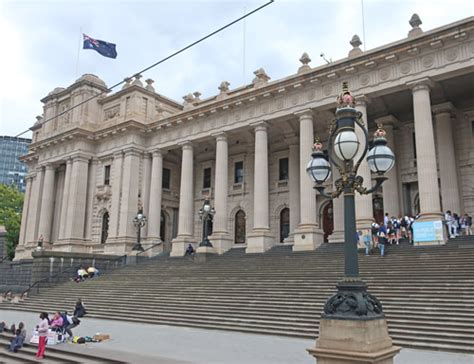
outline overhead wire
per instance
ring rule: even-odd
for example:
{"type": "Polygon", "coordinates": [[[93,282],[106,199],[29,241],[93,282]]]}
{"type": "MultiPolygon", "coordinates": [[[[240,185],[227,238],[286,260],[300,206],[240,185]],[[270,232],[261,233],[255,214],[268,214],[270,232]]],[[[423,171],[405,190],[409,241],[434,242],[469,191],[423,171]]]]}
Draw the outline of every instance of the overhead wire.
{"type": "MultiPolygon", "coordinates": [[[[119,86],[128,80],[141,74],[157,66],[162,63],[209,38],[231,26],[239,22],[253,14],[261,10],[269,5],[275,1],[271,0],[266,3],[260,6],[229,23],[223,26],[192,43],[182,48],[168,56],[143,69],[139,71],[134,73],[131,77],[128,77],[117,83],[107,88],[107,93],[111,91],[115,88],[119,86]]],[[[98,93],[65,110],[64,110],[48,119],[43,121],[43,123],[53,120],[60,116],[65,114],[78,107],[98,97],[103,93],[98,93]]],[[[15,136],[15,137],[19,137],[29,131],[29,129],[25,131],[15,136]]]]}

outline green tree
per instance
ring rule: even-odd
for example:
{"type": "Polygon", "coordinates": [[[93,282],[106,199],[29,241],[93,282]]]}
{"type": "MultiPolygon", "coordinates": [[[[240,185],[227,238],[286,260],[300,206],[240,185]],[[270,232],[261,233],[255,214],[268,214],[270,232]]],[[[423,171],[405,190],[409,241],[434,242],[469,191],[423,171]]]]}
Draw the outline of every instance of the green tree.
{"type": "Polygon", "coordinates": [[[21,223],[21,216],[23,204],[24,194],[19,191],[15,186],[9,186],[0,184],[0,225],[4,226],[6,230],[6,238],[7,254],[10,260],[14,258],[15,250],[19,240],[20,227],[21,223]]]}

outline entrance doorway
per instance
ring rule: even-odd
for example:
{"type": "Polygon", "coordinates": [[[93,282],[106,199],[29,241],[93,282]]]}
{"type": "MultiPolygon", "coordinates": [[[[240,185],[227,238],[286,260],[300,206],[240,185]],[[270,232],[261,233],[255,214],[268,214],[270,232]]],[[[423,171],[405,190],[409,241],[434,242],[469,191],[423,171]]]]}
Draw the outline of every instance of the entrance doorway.
{"type": "Polygon", "coordinates": [[[240,210],[236,213],[235,218],[234,240],[236,244],[244,244],[246,241],[246,216],[244,210],[240,210]]]}
{"type": "Polygon", "coordinates": [[[285,238],[286,239],[289,235],[290,225],[290,220],[289,215],[290,213],[289,208],[284,208],[280,213],[280,243],[283,243],[285,238]]]}
{"type": "Polygon", "coordinates": [[[381,222],[383,225],[384,219],[384,211],[383,198],[379,196],[375,196],[373,199],[373,216],[375,221],[380,224],[381,222]]]}
{"type": "Polygon", "coordinates": [[[160,237],[161,241],[165,242],[166,232],[166,226],[167,220],[166,222],[166,217],[163,211],[161,211],[160,222],[160,237]]]}
{"type": "Polygon", "coordinates": [[[101,244],[105,244],[106,241],[108,237],[109,221],[109,214],[106,210],[102,217],[101,237],[101,241],[100,239],[101,244]]]}
{"type": "Polygon", "coordinates": [[[324,206],[322,214],[323,220],[323,229],[324,237],[323,235],[324,242],[328,242],[328,236],[330,236],[333,232],[334,228],[333,211],[333,203],[334,202],[330,201],[324,206]]]}

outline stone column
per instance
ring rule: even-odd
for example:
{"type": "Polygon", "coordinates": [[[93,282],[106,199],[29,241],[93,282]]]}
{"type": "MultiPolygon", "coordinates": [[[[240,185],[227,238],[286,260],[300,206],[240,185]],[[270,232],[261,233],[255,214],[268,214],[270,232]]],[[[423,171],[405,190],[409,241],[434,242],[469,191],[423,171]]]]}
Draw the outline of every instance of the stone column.
{"type": "Polygon", "coordinates": [[[294,242],[294,235],[300,221],[300,182],[299,147],[298,143],[299,141],[297,137],[291,137],[289,140],[289,199],[290,221],[290,234],[287,240],[290,242],[294,242]]]}
{"type": "Polygon", "coordinates": [[[317,214],[316,209],[316,193],[314,189],[313,181],[309,178],[306,172],[306,166],[311,158],[312,148],[314,141],[313,118],[313,114],[311,110],[306,110],[298,113],[300,128],[300,154],[299,159],[300,191],[300,222],[295,232],[295,242],[293,248],[294,251],[313,250],[323,242],[323,234],[321,230],[317,228],[316,221],[317,214]]]}
{"type": "Polygon", "coordinates": [[[119,217],[119,236],[121,240],[120,243],[125,244],[124,248],[126,253],[128,250],[126,244],[129,244],[130,249],[136,242],[136,229],[133,223],[134,218],[137,214],[139,201],[138,197],[139,189],[139,171],[141,151],[131,148],[124,151],[123,172],[121,196],[121,205],[119,217]]]}
{"type": "MultiPolygon", "coordinates": [[[[368,229],[374,220],[373,213],[372,194],[362,195],[356,192],[355,195],[356,217],[356,226],[357,230],[368,229]]],[[[372,185],[371,172],[365,157],[362,161],[358,170],[358,175],[362,176],[364,181],[363,186],[370,189],[372,185]]],[[[366,97],[362,96],[357,98],[356,105],[357,110],[363,114],[362,118],[366,131],[368,126],[367,109],[367,103],[368,101],[366,97]]],[[[355,130],[362,147],[365,139],[364,133],[360,128],[356,126],[355,130]]],[[[354,160],[357,161],[360,156],[363,152],[362,148],[360,148],[354,160]]]]}
{"type": "MultiPolygon", "coordinates": [[[[143,212],[145,216],[149,217],[150,209],[149,210],[150,200],[151,178],[152,159],[150,153],[145,152],[142,157],[143,166],[142,167],[142,177],[141,196],[141,200],[143,207],[143,212]]],[[[142,238],[148,238],[148,231],[150,224],[148,223],[142,228],[142,238]]]]}
{"type": "Polygon", "coordinates": [[[122,183],[123,161],[123,154],[121,151],[114,153],[113,165],[111,172],[112,173],[111,186],[111,204],[110,219],[109,238],[116,238],[119,233],[119,224],[120,202],[121,187],[122,183]]]}
{"type": "Polygon", "coordinates": [[[228,213],[227,209],[228,201],[228,141],[225,133],[220,133],[216,135],[216,157],[215,180],[215,190],[214,207],[216,211],[213,223],[213,234],[209,238],[215,249],[218,254],[221,254],[231,249],[233,242],[228,233],[228,213]]]}
{"type": "Polygon", "coordinates": [[[32,183],[32,188],[28,216],[28,220],[26,236],[26,243],[33,243],[33,245],[36,245],[36,241],[38,237],[38,218],[39,212],[41,208],[41,195],[43,179],[43,175],[44,175],[42,167],[36,167],[36,175],[32,183]]]}
{"type": "Polygon", "coordinates": [[[59,234],[59,240],[65,239],[66,235],[67,216],[68,208],[69,192],[71,176],[72,166],[72,159],[67,159],[66,164],[64,184],[63,191],[63,195],[61,205],[60,219],[59,234]]]}
{"type": "Polygon", "coordinates": [[[248,243],[246,253],[257,253],[267,251],[274,243],[274,237],[270,234],[269,223],[269,189],[268,158],[268,142],[267,123],[260,122],[255,125],[255,152],[254,175],[254,191],[253,196],[254,200],[253,213],[253,230],[248,236],[248,243]]]}
{"type": "MultiPolygon", "coordinates": [[[[434,136],[430,100],[430,82],[427,78],[411,84],[413,96],[414,121],[415,129],[415,138],[417,157],[417,171],[420,207],[420,221],[434,221],[433,227],[438,231],[436,240],[429,242],[423,242],[423,245],[430,244],[444,244],[446,240],[445,233],[442,223],[442,215],[441,210],[436,157],[434,136]]],[[[415,245],[421,244],[415,240],[415,245]]]]}
{"type": "Polygon", "coordinates": [[[86,217],[86,221],[85,238],[88,240],[92,240],[92,228],[94,212],[94,203],[96,188],[96,182],[97,170],[99,163],[97,159],[93,158],[90,162],[89,167],[89,171],[87,193],[87,200],[86,217]]]}
{"type": "Polygon", "coordinates": [[[39,217],[39,229],[38,231],[39,235],[43,235],[43,239],[44,243],[51,243],[51,236],[53,217],[54,200],[55,184],[55,168],[52,164],[45,165],[45,173],[43,186],[43,190],[41,202],[41,211],[39,217]]]}
{"type": "Polygon", "coordinates": [[[15,260],[23,259],[26,258],[26,254],[25,250],[26,246],[26,235],[27,227],[29,219],[28,220],[29,205],[31,197],[32,176],[28,174],[25,178],[26,182],[25,196],[22,211],[22,215],[20,231],[19,238],[19,242],[16,248],[15,255],[15,260]]]}
{"type": "Polygon", "coordinates": [[[70,251],[76,251],[80,252],[85,250],[78,244],[84,241],[85,221],[87,198],[88,165],[89,159],[87,156],[77,155],[73,156],[67,209],[66,234],[66,238],[71,246],[69,247],[70,251]]]}
{"type": "MultiPolygon", "coordinates": [[[[396,157],[395,162],[395,166],[385,176],[388,178],[382,186],[383,190],[383,196],[384,212],[388,212],[390,217],[393,216],[399,217],[402,212],[400,206],[398,168],[398,161],[396,157]]],[[[375,120],[376,124],[382,124],[386,132],[387,146],[396,154],[394,135],[394,125],[398,122],[396,118],[390,115],[375,120]]]]}
{"type": "Polygon", "coordinates": [[[451,114],[454,109],[453,105],[449,102],[433,106],[433,111],[435,114],[435,120],[437,140],[437,152],[441,189],[441,198],[443,211],[449,210],[458,214],[462,213],[459,193],[458,175],[452,129],[451,114]]]}
{"type": "Polygon", "coordinates": [[[171,256],[183,256],[188,243],[194,241],[193,230],[194,211],[193,206],[193,187],[194,183],[193,176],[193,147],[191,143],[187,142],[182,145],[182,154],[181,177],[178,225],[178,235],[174,240],[173,238],[171,256]]]}
{"type": "Polygon", "coordinates": [[[420,213],[425,217],[441,217],[441,212],[440,199],[435,147],[430,98],[430,82],[428,80],[416,83],[412,86],[414,114],[415,136],[417,159],[417,168],[420,205],[420,213]]]}
{"type": "Polygon", "coordinates": [[[152,154],[151,183],[150,181],[150,198],[148,220],[148,237],[154,244],[160,240],[161,205],[162,203],[162,181],[163,159],[162,154],[160,150],[154,150],[152,154]]]}
{"type": "MultiPolygon", "coordinates": [[[[332,199],[333,207],[333,232],[328,238],[328,243],[337,243],[344,242],[344,230],[345,232],[344,225],[344,198],[342,194],[340,197],[332,199]]],[[[340,176],[339,171],[334,166],[332,169],[332,178],[333,190],[335,190],[335,182],[340,176]]]]}

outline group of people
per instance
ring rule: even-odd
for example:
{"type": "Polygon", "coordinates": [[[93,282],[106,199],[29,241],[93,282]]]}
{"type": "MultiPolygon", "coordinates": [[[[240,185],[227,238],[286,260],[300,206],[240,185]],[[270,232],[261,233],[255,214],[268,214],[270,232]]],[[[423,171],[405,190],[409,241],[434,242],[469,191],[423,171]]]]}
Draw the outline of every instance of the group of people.
{"type": "Polygon", "coordinates": [[[461,235],[472,235],[472,218],[469,214],[465,213],[466,214],[460,216],[456,213],[453,213],[448,209],[445,214],[444,219],[448,232],[449,238],[454,238],[461,235]]]}
{"type": "Polygon", "coordinates": [[[9,329],[7,326],[4,322],[0,322],[0,332],[11,332],[14,336],[11,341],[9,346],[7,347],[8,351],[14,352],[18,352],[18,351],[23,345],[26,338],[26,331],[25,326],[23,322],[18,323],[18,327],[17,329],[14,323],[9,329]]]}
{"type": "MultiPolygon", "coordinates": [[[[80,323],[79,317],[82,317],[87,313],[81,299],[78,299],[75,306],[73,315],[71,315],[66,312],[62,313],[57,311],[50,320],[48,313],[44,312],[40,313],[40,320],[36,327],[36,331],[39,337],[38,344],[38,349],[36,355],[36,359],[44,359],[45,355],[45,349],[48,337],[49,330],[63,335],[67,334],[72,341],[73,336],[72,329],[79,325],[80,323]]],[[[17,352],[22,347],[26,338],[26,329],[24,323],[20,322],[17,329],[13,324],[9,329],[4,322],[0,322],[0,332],[5,331],[10,332],[14,335],[8,347],[8,351],[17,352]]]]}
{"type": "Polygon", "coordinates": [[[399,244],[403,240],[413,243],[413,223],[416,219],[410,216],[390,217],[387,212],[384,216],[384,221],[379,223],[373,222],[370,229],[365,231],[359,230],[357,236],[358,241],[362,241],[365,246],[366,255],[369,255],[371,250],[376,247],[379,248],[381,256],[385,256],[385,249],[386,245],[399,244]]]}
{"type": "Polygon", "coordinates": [[[99,270],[93,266],[88,267],[87,269],[82,266],[77,270],[77,274],[73,281],[79,282],[83,281],[89,278],[97,277],[99,274],[99,270]]]}

